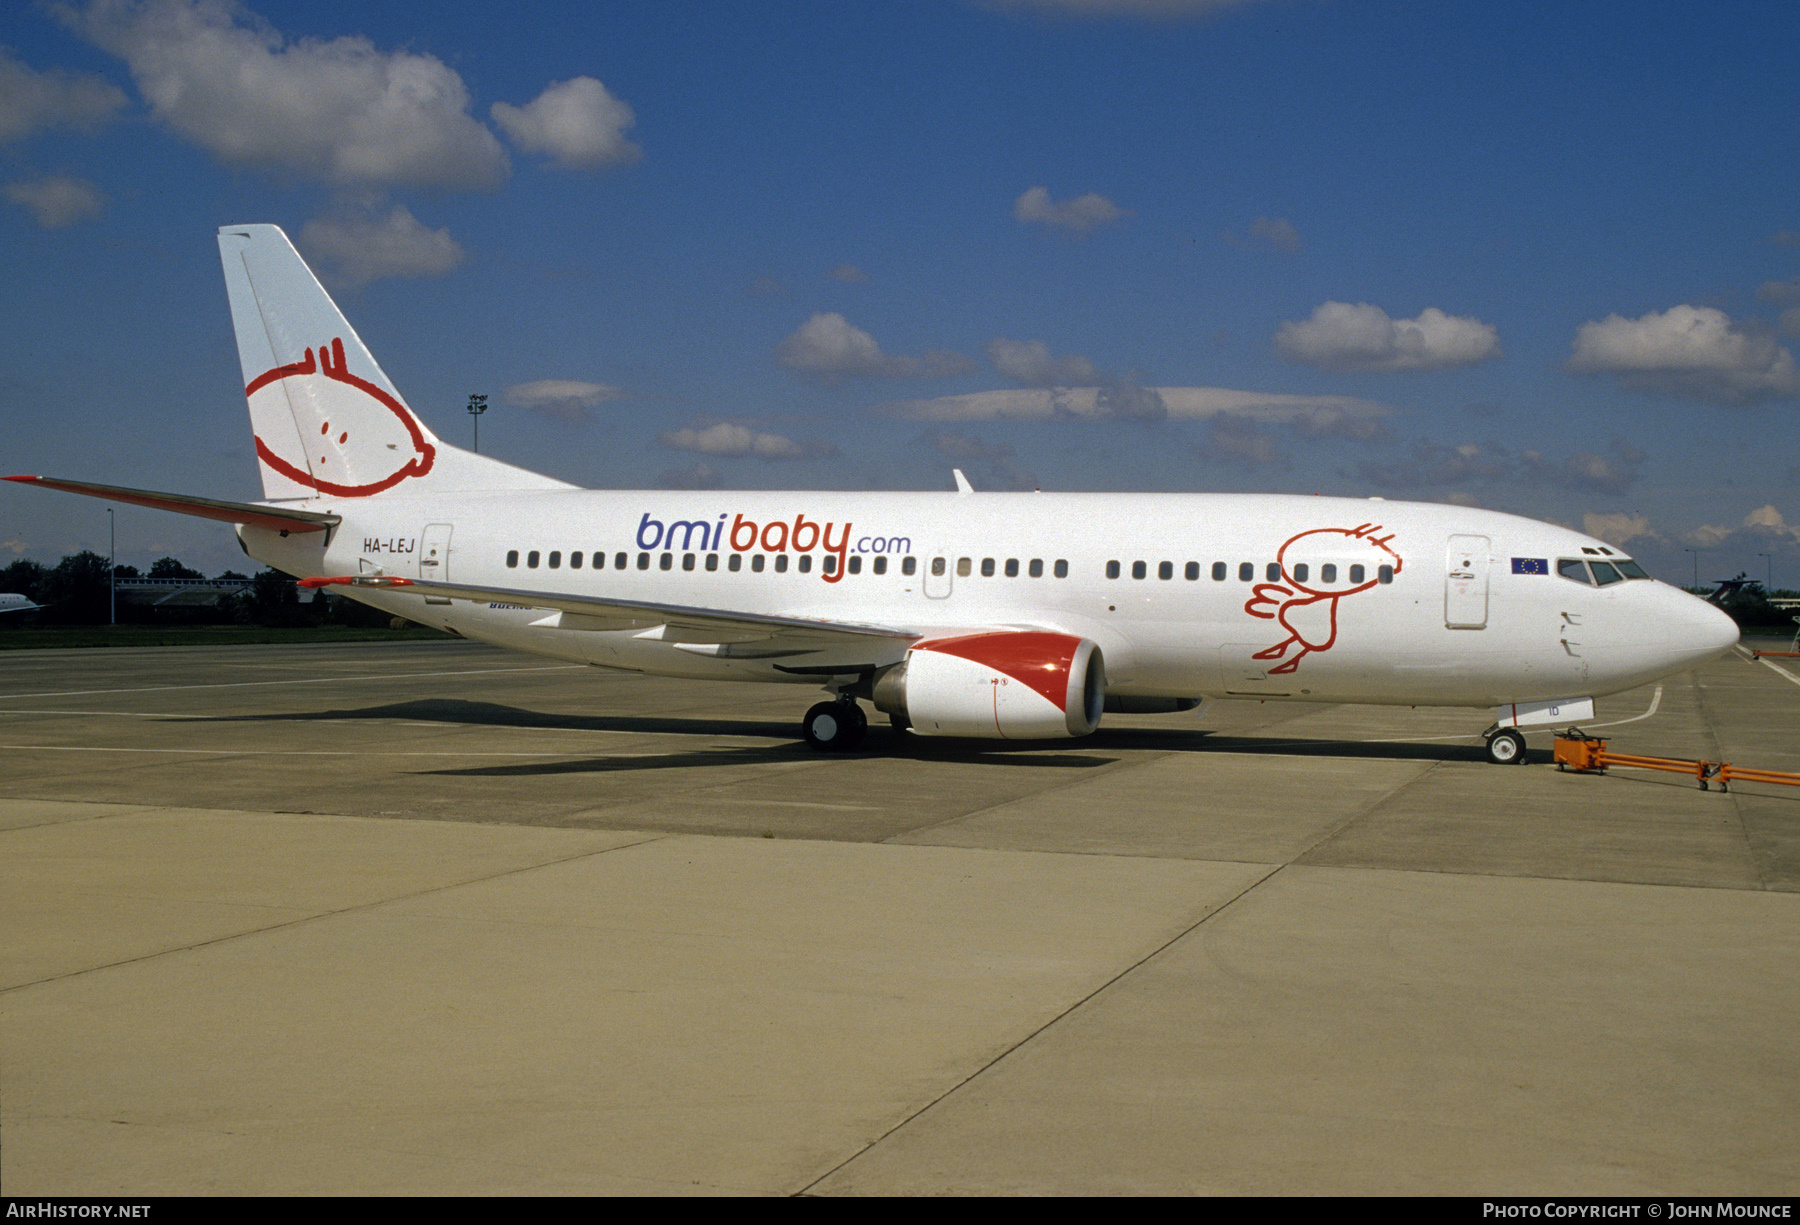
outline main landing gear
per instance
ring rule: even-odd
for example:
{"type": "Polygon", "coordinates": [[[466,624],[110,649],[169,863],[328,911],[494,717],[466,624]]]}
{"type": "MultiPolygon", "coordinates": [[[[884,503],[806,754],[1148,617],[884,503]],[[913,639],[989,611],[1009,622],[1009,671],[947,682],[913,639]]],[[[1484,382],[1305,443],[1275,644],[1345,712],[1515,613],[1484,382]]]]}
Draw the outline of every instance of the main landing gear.
{"type": "Polygon", "coordinates": [[[1495,731],[1486,736],[1486,754],[1489,761],[1495,764],[1523,764],[1526,759],[1526,742],[1524,736],[1515,729],[1508,728],[1495,731]]]}
{"type": "Polygon", "coordinates": [[[806,713],[803,723],[803,730],[806,741],[815,750],[840,752],[852,750],[862,741],[867,729],[867,718],[855,698],[844,696],[836,700],[818,703],[806,713]]]}

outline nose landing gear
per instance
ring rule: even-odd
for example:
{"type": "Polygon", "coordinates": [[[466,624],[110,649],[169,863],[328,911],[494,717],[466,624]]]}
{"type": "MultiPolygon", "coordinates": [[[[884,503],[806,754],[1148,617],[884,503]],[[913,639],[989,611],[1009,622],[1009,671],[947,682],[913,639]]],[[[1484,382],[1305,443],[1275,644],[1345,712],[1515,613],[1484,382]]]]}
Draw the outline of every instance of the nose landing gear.
{"type": "Polygon", "coordinates": [[[1495,764],[1523,764],[1526,759],[1526,742],[1524,736],[1516,730],[1508,728],[1499,730],[1489,735],[1486,740],[1486,753],[1489,761],[1495,764]]]}
{"type": "Polygon", "coordinates": [[[833,752],[849,751],[860,743],[867,729],[867,718],[854,698],[845,697],[837,700],[818,703],[806,713],[803,723],[803,730],[806,741],[815,750],[833,752]]]}

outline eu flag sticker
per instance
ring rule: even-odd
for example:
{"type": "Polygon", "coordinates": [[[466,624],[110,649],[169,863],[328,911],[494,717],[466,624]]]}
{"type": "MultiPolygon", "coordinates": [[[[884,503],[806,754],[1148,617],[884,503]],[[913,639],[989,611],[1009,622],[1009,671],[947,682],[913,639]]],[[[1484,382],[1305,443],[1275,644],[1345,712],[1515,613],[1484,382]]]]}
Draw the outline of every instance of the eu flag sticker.
{"type": "Polygon", "coordinates": [[[1539,575],[1549,575],[1548,560],[1543,558],[1529,558],[1513,557],[1512,562],[1512,573],[1516,574],[1539,575]]]}

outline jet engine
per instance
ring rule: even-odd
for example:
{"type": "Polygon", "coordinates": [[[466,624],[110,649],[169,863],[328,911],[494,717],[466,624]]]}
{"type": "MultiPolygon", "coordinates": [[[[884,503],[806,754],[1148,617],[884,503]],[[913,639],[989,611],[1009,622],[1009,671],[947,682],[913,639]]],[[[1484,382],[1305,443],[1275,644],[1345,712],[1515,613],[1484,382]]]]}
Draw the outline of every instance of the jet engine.
{"type": "Polygon", "coordinates": [[[1019,739],[1069,738],[1088,735],[1097,728],[1105,701],[1105,673],[1102,652],[1092,640],[1052,632],[1022,631],[989,633],[917,642],[904,660],[876,677],[871,698],[878,709],[908,722],[919,735],[1019,739]]]}

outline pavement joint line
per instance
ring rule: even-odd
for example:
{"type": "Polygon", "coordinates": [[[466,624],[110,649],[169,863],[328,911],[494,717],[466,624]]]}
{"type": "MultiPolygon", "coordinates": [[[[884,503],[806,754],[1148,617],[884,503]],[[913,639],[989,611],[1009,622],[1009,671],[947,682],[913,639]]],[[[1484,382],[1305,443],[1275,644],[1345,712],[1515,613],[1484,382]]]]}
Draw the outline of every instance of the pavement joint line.
{"type": "MultiPolygon", "coordinates": [[[[910,837],[922,832],[934,830],[1004,808],[1023,799],[1051,794],[1087,781],[1095,776],[1088,770],[1070,771],[1070,778],[1028,796],[1012,796],[999,802],[958,814],[953,814],[931,822],[887,836],[876,841],[885,845],[891,838],[903,836],[910,837]]],[[[1097,767],[1102,777],[1124,770],[1142,768],[1152,763],[1176,756],[1173,750],[1145,755],[1143,760],[1127,765],[1120,764],[1126,759],[1122,757],[1097,767]]]]}
{"type": "Polygon", "coordinates": [[[1080,1010],[1091,1001],[1234,905],[1290,865],[1286,864],[1265,865],[1268,870],[1229,898],[1138,959],[1130,963],[958,1080],[942,1092],[797,1190],[789,1197],[802,1197],[818,1185],[882,1143],[1064,1020],[1080,1010]]]}
{"type": "Polygon", "coordinates": [[[1289,857],[1288,864],[1299,863],[1306,857],[1340,836],[1352,826],[1379,810],[1401,794],[1419,784],[1445,764],[1440,760],[1426,762],[1424,768],[1411,776],[1402,780],[1354,812],[1349,814],[1303,849],[1289,857]]]}
{"type": "Polygon", "coordinates": [[[0,694],[0,702],[31,698],[208,689],[344,683],[386,680],[405,680],[505,673],[524,673],[569,670],[586,670],[587,665],[553,665],[547,666],[369,675],[351,675],[279,680],[155,686],[75,691],[37,692],[17,694],[0,694]]]}
{"type": "MultiPolygon", "coordinates": [[[[90,966],[0,988],[0,998],[19,991],[96,972],[152,960],[168,955],[194,951],[315,921],[369,910],[400,901],[411,900],[463,886],[490,881],[554,865],[563,864],[665,840],[676,835],[648,831],[644,836],[618,846],[609,846],[513,867],[494,872],[329,910],[325,910],[257,928],[236,932],[98,965],[90,966]]],[[[348,816],[352,820],[379,820],[383,818],[348,816]]],[[[278,815],[321,815],[341,817],[345,814],[273,814],[278,815]]],[[[154,806],[151,811],[168,811],[171,806],[154,806]]]]}

